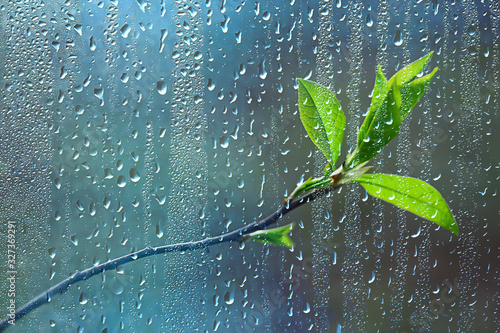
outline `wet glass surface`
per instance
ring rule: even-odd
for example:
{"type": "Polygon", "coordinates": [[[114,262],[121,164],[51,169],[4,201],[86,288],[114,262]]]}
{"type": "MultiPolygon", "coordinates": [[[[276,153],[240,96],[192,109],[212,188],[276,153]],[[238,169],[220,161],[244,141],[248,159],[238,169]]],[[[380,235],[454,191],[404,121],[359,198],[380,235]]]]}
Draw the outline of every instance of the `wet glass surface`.
{"type": "Polygon", "coordinates": [[[11,332],[215,332],[493,332],[498,325],[498,188],[500,161],[497,151],[500,68],[499,29],[500,8],[496,0],[451,2],[425,1],[241,1],[86,1],[18,1],[0,5],[0,120],[0,220],[1,260],[0,303],[3,317],[10,302],[7,253],[8,229],[16,228],[15,301],[18,307],[70,274],[146,247],[201,239],[233,230],[273,213],[300,181],[322,173],[325,159],[307,137],[298,116],[296,78],[307,78],[329,87],[341,102],[348,122],[340,162],[356,144],[356,132],[369,106],[377,63],[389,77],[404,65],[434,50],[431,67],[440,67],[429,89],[403,125],[401,133],[372,163],[374,171],[415,177],[429,182],[444,195],[460,227],[460,238],[435,225],[367,196],[360,186],[350,185],[286,216],[279,224],[298,223],[291,235],[297,245],[291,250],[254,243],[217,245],[207,250],[161,255],[130,263],[70,287],[68,292],[17,321],[11,332]]]}

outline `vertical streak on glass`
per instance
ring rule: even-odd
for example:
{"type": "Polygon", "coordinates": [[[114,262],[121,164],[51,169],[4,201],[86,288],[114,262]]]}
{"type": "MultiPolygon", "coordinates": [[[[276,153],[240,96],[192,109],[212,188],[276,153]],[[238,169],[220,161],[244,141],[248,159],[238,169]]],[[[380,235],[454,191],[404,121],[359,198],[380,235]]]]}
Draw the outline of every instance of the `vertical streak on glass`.
{"type": "Polygon", "coordinates": [[[388,47],[387,42],[389,37],[388,34],[388,26],[390,18],[389,11],[389,6],[386,0],[380,0],[376,11],[377,23],[377,38],[379,46],[378,46],[376,58],[376,63],[382,67],[382,69],[386,71],[388,67],[387,51],[388,47]]]}
{"type": "MultiPolygon", "coordinates": [[[[450,134],[458,132],[458,126],[456,117],[460,114],[460,101],[456,101],[456,92],[460,90],[458,86],[460,83],[458,77],[459,75],[457,67],[459,66],[459,57],[449,57],[441,63],[439,72],[443,72],[443,80],[448,81],[442,87],[441,94],[443,98],[441,106],[443,117],[443,121],[449,124],[450,129],[446,128],[450,134]]],[[[458,41],[459,36],[452,33],[456,28],[457,24],[453,18],[454,16],[452,6],[449,2],[444,2],[441,10],[443,18],[443,40],[442,53],[446,55],[453,54],[459,54],[459,49],[460,45],[458,41]]],[[[460,232],[463,232],[458,207],[451,203],[453,213],[460,227],[460,232]]],[[[460,251],[460,245],[457,242],[451,253],[460,251]]],[[[433,281],[431,288],[436,289],[435,284],[442,285],[443,281],[433,281]]],[[[455,172],[452,182],[456,182],[460,176],[455,172]]],[[[454,327],[458,327],[459,320],[453,320],[454,327]]],[[[446,276],[450,281],[458,276],[446,276]]],[[[431,328],[422,325],[421,329],[431,328]]],[[[451,156],[449,158],[451,162],[455,158],[451,156]]],[[[458,314],[460,309],[454,312],[458,314]]],[[[450,318],[450,323],[451,321],[456,318],[450,318]]],[[[438,249],[435,245],[434,250],[438,249]]],[[[428,300],[426,305],[430,304],[428,300]]],[[[446,193],[442,193],[444,194],[446,199],[446,193]]],[[[451,329],[454,330],[452,325],[451,329]]]]}
{"type": "MultiPolygon", "coordinates": [[[[492,50],[492,66],[490,66],[491,73],[490,78],[487,83],[489,93],[491,94],[490,98],[493,102],[491,103],[493,111],[491,117],[498,118],[498,107],[494,107],[499,104],[500,98],[500,3],[497,1],[490,1],[490,5],[489,9],[491,13],[493,38],[494,38],[492,50]]],[[[500,302],[497,301],[500,299],[500,288],[496,287],[496,290],[494,294],[490,295],[491,303],[494,307],[491,312],[498,314],[500,311],[500,302]]],[[[496,271],[492,269],[493,273],[494,286],[500,285],[500,273],[497,265],[496,271]]],[[[496,315],[494,318],[494,327],[500,327],[500,316],[496,315]]],[[[496,174],[498,176],[498,170],[496,174]]]]}
{"type": "MultiPolygon", "coordinates": [[[[60,216],[56,219],[50,218],[51,234],[49,240],[50,246],[55,248],[58,254],[53,260],[52,264],[54,268],[52,281],[57,281],[66,278],[68,271],[74,269],[71,262],[74,257],[74,250],[68,246],[67,238],[75,235],[70,230],[71,218],[69,212],[71,210],[70,203],[71,194],[74,190],[73,184],[69,184],[68,176],[72,172],[68,172],[70,168],[63,157],[57,155],[51,162],[55,171],[51,178],[58,178],[60,188],[52,193],[53,201],[57,203],[52,206],[51,218],[56,214],[60,216]],[[60,215],[61,211],[65,213],[62,219],[60,215]],[[62,241],[65,237],[67,241],[62,241]],[[63,171],[60,169],[68,169],[63,171]]],[[[54,87],[54,91],[62,91],[67,92],[64,104],[57,106],[58,109],[65,110],[58,115],[66,115],[66,119],[70,118],[74,113],[76,92],[74,92],[80,69],[79,62],[74,59],[71,48],[60,48],[57,53],[46,58],[52,58],[54,64],[50,71],[53,73],[54,79],[46,81],[46,84],[54,87]],[[66,74],[62,75],[62,67],[66,74]],[[58,78],[56,74],[60,74],[58,78]]],[[[67,136],[76,129],[71,126],[64,126],[61,117],[55,121],[53,126],[60,126],[60,130],[58,130],[56,135],[51,135],[52,144],[64,147],[67,136]]],[[[69,6],[66,11],[75,13],[77,22],[81,22],[79,15],[73,6],[69,6]]],[[[66,31],[61,37],[61,39],[72,37],[72,31],[66,31]]],[[[58,97],[54,92],[51,98],[58,97]]],[[[57,24],[51,28],[57,30],[57,24]]],[[[80,43],[76,48],[84,46],[80,43]]],[[[50,98],[47,95],[44,99],[50,98]]],[[[64,318],[62,315],[60,319],[64,318]]]]}
{"type": "MultiPolygon", "coordinates": [[[[306,28],[304,23],[306,19],[306,15],[304,15],[303,5],[301,1],[299,4],[295,3],[298,8],[296,16],[297,24],[297,32],[295,42],[296,48],[294,51],[296,55],[298,77],[302,77],[304,75],[305,71],[303,63],[307,60],[304,54],[304,32],[306,28]]],[[[298,288],[294,292],[296,297],[301,300],[300,307],[304,307],[307,301],[307,305],[314,304],[311,300],[315,299],[313,294],[309,292],[309,288],[298,288]]],[[[314,323],[312,317],[314,311],[310,311],[307,315],[307,319],[304,320],[304,327],[314,327],[314,323]]],[[[293,135],[289,135],[294,139],[296,147],[302,147],[303,139],[303,135],[293,135]]],[[[297,109],[296,104],[296,94],[290,99],[288,99],[289,103],[286,110],[297,109]],[[291,99],[294,102],[290,102],[291,99]]],[[[293,190],[292,184],[287,184],[287,191],[293,190]]],[[[289,318],[290,325],[296,319],[292,318],[289,318]]],[[[309,244],[304,244],[304,247],[309,247],[309,244]]],[[[297,164],[296,167],[304,167],[301,165],[297,164]]],[[[299,115],[297,111],[297,119],[299,115]]],[[[299,127],[295,127],[296,130],[299,127]]],[[[293,269],[296,270],[295,266],[293,269]]]]}
{"type": "MultiPolygon", "coordinates": [[[[270,138],[269,147],[269,155],[266,159],[265,163],[269,167],[264,167],[263,174],[264,178],[263,181],[266,180],[265,185],[260,188],[265,190],[262,194],[262,198],[279,198],[276,184],[278,183],[277,149],[279,149],[279,133],[276,129],[276,125],[278,120],[275,113],[276,103],[271,103],[267,111],[271,114],[269,118],[270,138]]],[[[277,79],[274,76],[273,64],[275,49],[273,49],[271,35],[273,20],[274,16],[271,15],[265,27],[266,37],[264,41],[264,49],[268,44],[267,51],[262,52],[264,54],[267,76],[262,81],[266,90],[274,92],[274,86],[277,79]]],[[[271,284],[265,282],[272,279],[272,274],[269,268],[272,262],[270,259],[271,256],[264,256],[261,263],[262,289],[266,294],[270,294],[272,290],[271,284]]],[[[263,331],[267,332],[271,332],[272,325],[272,314],[274,311],[268,297],[263,297],[263,301],[262,305],[265,318],[263,322],[263,331]]],[[[263,98],[271,99],[275,102],[274,94],[266,94],[263,98]]],[[[272,4],[262,2],[263,9],[272,4]]]]}
{"type": "MultiPolygon", "coordinates": [[[[342,274],[344,295],[343,308],[344,328],[349,332],[366,331],[367,310],[366,306],[367,296],[366,279],[364,269],[364,252],[366,248],[362,235],[361,218],[361,211],[358,204],[361,198],[359,189],[354,189],[346,193],[345,206],[346,222],[344,232],[346,252],[342,274]]],[[[349,99],[348,110],[359,113],[361,109],[360,96],[360,87],[362,80],[363,71],[362,67],[363,63],[362,49],[364,34],[364,27],[362,14],[363,4],[354,0],[350,0],[349,5],[348,23],[350,39],[349,76],[351,78],[346,91],[349,99]]],[[[354,143],[356,139],[356,131],[350,130],[357,127],[358,117],[349,117],[346,143],[354,143]]]]}
{"type": "MultiPolygon", "coordinates": [[[[203,46],[203,23],[201,5],[198,1],[177,1],[175,7],[173,17],[177,38],[172,49],[180,54],[174,61],[172,77],[172,89],[173,93],[171,109],[170,146],[169,171],[171,182],[171,187],[168,199],[168,210],[165,242],[169,243],[199,239],[202,232],[200,218],[197,213],[207,205],[207,163],[206,142],[207,120],[203,111],[204,79],[201,71],[202,59],[195,59],[196,51],[200,51],[203,46]]],[[[178,331],[180,326],[184,331],[197,331],[205,324],[204,311],[201,303],[203,288],[201,282],[205,276],[200,252],[190,252],[175,260],[171,254],[165,267],[167,276],[163,299],[164,317],[163,331],[178,331]]]]}
{"type": "MultiPolygon", "coordinates": [[[[30,4],[18,3],[9,5],[5,4],[0,13],[0,37],[2,42],[0,46],[0,181],[0,219],[2,227],[2,257],[1,261],[2,277],[0,284],[2,291],[2,301],[6,301],[9,288],[6,271],[17,271],[14,298],[9,298],[16,301],[16,307],[27,301],[32,294],[47,286],[49,256],[46,252],[38,249],[49,249],[47,240],[54,232],[47,221],[55,222],[49,215],[54,187],[50,164],[53,159],[51,143],[52,136],[46,124],[52,123],[53,112],[43,102],[58,95],[53,91],[46,93],[54,81],[50,41],[43,35],[34,33],[42,20],[39,16],[33,19],[29,16],[34,12],[41,13],[40,4],[30,4]],[[7,266],[9,258],[7,228],[8,224],[15,225],[15,269],[7,266]]],[[[7,304],[2,302],[2,318],[7,312],[7,304]]],[[[31,318],[36,323],[44,322],[39,318],[31,318]]]]}
{"type": "Polygon", "coordinates": [[[478,235],[477,201],[473,193],[477,193],[478,185],[478,178],[470,175],[479,175],[483,173],[481,159],[481,123],[483,119],[481,115],[479,101],[480,92],[479,87],[479,58],[478,54],[479,46],[479,25],[478,14],[473,1],[466,0],[461,3],[460,15],[463,23],[462,40],[462,47],[460,61],[460,69],[461,73],[460,82],[461,110],[464,110],[458,120],[458,130],[459,134],[457,146],[461,154],[456,160],[458,189],[461,200],[467,203],[473,210],[460,212],[457,217],[458,221],[468,221],[460,225],[461,235],[460,239],[461,247],[459,264],[460,270],[459,282],[466,287],[466,293],[459,296],[460,314],[459,323],[461,330],[468,332],[475,331],[473,323],[477,313],[477,306],[470,306],[471,303],[475,303],[479,280],[479,268],[477,262],[480,258],[476,249],[478,242],[472,235],[478,235]]]}
{"type": "MultiPolygon", "coordinates": [[[[312,234],[313,242],[313,267],[314,300],[313,307],[315,312],[314,323],[314,330],[320,332],[326,332],[329,328],[329,315],[328,311],[329,303],[329,299],[328,295],[330,287],[328,276],[331,268],[331,263],[330,256],[324,245],[325,240],[333,240],[333,214],[329,213],[334,201],[330,198],[323,198],[312,203],[313,230],[312,234]]],[[[327,45],[332,42],[331,33],[332,29],[333,5],[333,1],[321,1],[317,9],[318,13],[328,13],[328,15],[318,15],[318,49],[316,57],[316,77],[317,82],[333,90],[333,85],[331,79],[333,75],[331,53],[327,45]]],[[[325,156],[317,148],[314,153],[314,175],[321,175],[326,164],[325,156]]]]}
{"type": "MultiPolygon", "coordinates": [[[[369,311],[372,309],[376,310],[369,313],[370,318],[380,318],[383,314],[387,302],[384,293],[385,288],[382,284],[382,278],[386,273],[382,266],[382,257],[385,251],[385,230],[384,225],[386,221],[385,212],[385,204],[379,200],[375,201],[371,201],[375,214],[372,214],[371,228],[371,232],[373,236],[373,243],[372,247],[375,252],[373,257],[374,265],[374,270],[369,278],[371,283],[370,288],[370,295],[378,295],[370,297],[372,301],[367,303],[373,305],[368,307],[369,311]],[[372,276],[376,279],[371,281],[372,276]]],[[[388,26],[390,18],[389,13],[389,6],[386,0],[380,0],[376,10],[377,32],[377,37],[378,45],[376,59],[376,64],[381,66],[385,73],[388,67],[388,60],[387,51],[388,47],[387,42],[389,38],[388,30],[388,26]]],[[[380,170],[384,170],[384,162],[385,158],[381,158],[377,167],[380,170]]],[[[370,86],[373,82],[366,82],[370,86]]]]}
{"type": "MultiPolygon", "coordinates": [[[[431,105],[431,96],[435,95],[432,83],[417,105],[414,116],[422,120],[423,125],[421,134],[419,134],[420,139],[419,151],[413,154],[420,158],[422,172],[419,174],[409,175],[428,181],[431,177],[433,139],[433,120],[438,110],[436,103],[431,105]]],[[[428,305],[430,301],[431,292],[430,277],[430,252],[431,242],[430,238],[431,230],[431,223],[422,221],[418,218],[417,223],[419,224],[418,235],[412,245],[416,248],[418,260],[417,267],[417,286],[414,297],[415,301],[414,308],[422,308],[428,305]]],[[[426,18],[422,27],[412,27],[412,29],[418,29],[424,34],[431,35],[429,27],[430,16],[433,13],[429,5],[421,9],[425,12],[421,15],[426,18]]],[[[427,37],[427,45],[424,55],[430,51],[430,45],[431,38],[427,37]]],[[[430,71],[431,67],[425,69],[426,73],[430,71]]],[[[434,33],[437,34],[437,27],[434,33]]],[[[421,44],[419,48],[424,48],[421,44]]]]}
{"type": "MultiPolygon", "coordinates": [[[[406,286],[406,277],[408,269],[407,265],[409,256],[408,243],[408,233],[406,215],[404,211],[400,209],[396,209],[396,223],[397,237],[395,241],[395,249],[393,259],[395,262],[394,279],[391,278],[391,289],[392,293],[390,301],[391,325],[392,323],[391,331],[396,331],[403,320],[404,307],[404,302],[406,286]]],[[[410,113],[401,125],[400,132],[397,139],[397,145],[396,152],[397,160],[396,164],[399,174],[404,175],[409,175],[410,139],[410,125],[412,117],[412,113],[410,113]]],[[[397,71],[410,61],[409,38],[411,26],[410,17],[411,13],[414,8],[413,3],[405,2],[396,5],[395,10],[404,9],[403,13],[404,17],[403,28],[401,34],[403,39],[402,48],[403,59],[397,71]]],[[[401,18],[401,15],[395,15],[396,20],[401,18]]]]}

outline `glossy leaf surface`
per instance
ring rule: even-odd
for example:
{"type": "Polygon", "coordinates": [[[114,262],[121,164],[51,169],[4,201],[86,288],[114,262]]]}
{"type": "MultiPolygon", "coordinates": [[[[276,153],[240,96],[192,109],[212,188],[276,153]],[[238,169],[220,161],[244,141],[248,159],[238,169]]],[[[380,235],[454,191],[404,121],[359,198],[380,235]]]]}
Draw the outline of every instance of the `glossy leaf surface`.
{"type": "Polygon", "coordinates": [[[441,194],[433,187],[425,182],[415,178],[384,174],[366,174],[354,180],[363,186],[370,195],[383,200],[423,218],[433,222],[458,235],[458,227],[448,206],[441,194]]]}
{"type": "Polygon", "coordinates": [[[313,82],[302,79],[299,79],[299,103],[300,117],[304,127],[313,142],[323,153],[329,162],[330,167],[329,171],[333,171],[334,166],[340,153],[343,135],[346,123],[345,117],[340,104],[332,92],[330,92],[327,88],[313,82]]]}
{"type": "Polygon", "coordinates": [[[280,227],[271,229],[261,230],[252,233],[248,235],[248,239],[255,241],[261,242],[265,244],[272,245],[282,246],[286,247],[291,248],[294,244],[289,235],[289,234],[293,228],[293,223],[280,227]]]}
{"type": "Polygon", "coordinates": [[[383,74],[380,66],[378,67],[371,105],[364,121],[358,132],[357,147],[347,159],[346,168],[350,169],[360,164],[370,160],[379,154],[383,147],[389,143],[392,139],[398,135],[402,121],[403,121],[425,92],[438,68],[436,68],[428,75],[420,78],[416,78],[428,62],[432,54],[432,52],[400,70],[388,82],[383,74]]]}

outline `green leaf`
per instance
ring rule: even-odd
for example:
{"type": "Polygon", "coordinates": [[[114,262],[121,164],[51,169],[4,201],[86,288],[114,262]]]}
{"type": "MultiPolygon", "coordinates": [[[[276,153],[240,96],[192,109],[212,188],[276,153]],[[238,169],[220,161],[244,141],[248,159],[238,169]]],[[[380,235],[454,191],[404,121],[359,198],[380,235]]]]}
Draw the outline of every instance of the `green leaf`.
{"type": "Polygon", "coordinates": [[[433,222],[458,235],[458,227],[450,210],[447,204],[439,192],[429,184],[418,179],[394,175],[382,174],[366,174],[354,180],[363,186],[370,195],[383,200],[403,209],[411,212],[423,218],[433,222]]]}
{"type": "Polygon", "coordinates": [[[429,52],[428,54],[399,70],[390,80],[395,80],[397,85],[401,85],[405,83],[409,83],[414,80],[417,76],[424,68],[430,60],[434,52],[429,52]]]}
{"type": "Polygon", "coordinates": [[[297,186],[291,194],[287,197],[286,202],[288,202],[292,200],[301,194],[312,190],[325,188],[329,186],[332,182],[332,179],[328,177],[330,176],[329,175],[325,175],[324,177],[312,179],[312,177],[311,177],[304,182],[297,186]]]}
{"type": "Polygon", "coordinates": [[[358,178],[365,174],[370,168],[371,170],[371,166],[367,166],[365,165],[369,162],[365,162],[361,164],[356,166],[355,168],[344,171],[341,170],[340,175],[339,177],[335,179],[334,184],[337,185],[342,185],[354,182],[358,178]]]}
{"type": "Polygon", "coordinates": [[[286,247],[291,248],[294,244],[289,235],[290,231],[293,229],[294,223],[289,224],[281,227],[271,229],[261,230],[252,233],[246,236],[246,238],[255,241],[261,242],[265,244],[272,245],[282,246],[286,247]]]}
{"type": "Polygon", "coordinates": [[[364,121],[358,132],[357,147],[348,157],[346,163],[346,169],[351,169],[360,164],[368,161],[377,156],[384,146],[388,144],[391,140],[399,134],[400,127],[402,122],[419,100],[426,90],[430,83],[437,69],[436,67],[432,73],[426,76],[419,78],[417,76],[429,61],[432,54],[432,52],[400,70],[388,81],[385,78],[380,67],[378,67],[371,105],[364,121]]]}
{"type": "Polygon", "coordinates": [[[414,80],[409,83],[403,84],[400,89],[401,97],[401,108],[400,112],[403,119],[407,118],[406,117],[415,106],[418,102],[427,89],[438,68],[436,67],[430,74],[414,80]]]}
{"type": "Polygon", "coordinates": [[[380,64],[377,69],[376,78],[374,89],[372,95],[372,99],[369,111],[366,116],[365,120],[362,125],[358,132],[358,136],[357,145],[360,146],[363,144],[363,139],[367,137],[367,132],[373,122],[373,119],[377,112],[381,107],[385,100],[386,101],[389,90],[388,82],[383,73],[380,64]]]}
{"type": "Polygon", "coordinates": [[[302,79],[298,79],[299,87],[298,91],[299,95],[299,108],[301,121],[309,136],[315,145],[322,151],[329,163],[331,169],[325,172],[326,173],[333,171],[333,167],[340,153],[343,135],[346,123],[345,117],[340,104],[332,92],[330,92],[327,88],[313,82],[302,79]]]}

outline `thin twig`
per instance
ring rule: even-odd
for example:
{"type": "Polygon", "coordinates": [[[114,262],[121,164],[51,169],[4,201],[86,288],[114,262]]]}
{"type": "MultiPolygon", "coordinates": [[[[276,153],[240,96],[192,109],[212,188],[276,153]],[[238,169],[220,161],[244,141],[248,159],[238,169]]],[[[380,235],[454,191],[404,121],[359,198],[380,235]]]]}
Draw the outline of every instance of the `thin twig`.
{"type": "MultiPolygon", "coordinates": [[[[301,198],[291,202],[286,203],[274,213],[263,219],[255,222],[226,234],[208,238],[198,241],[174,244],[155,247],[149,246],[143,249],[129,254],[86,269],[76,273],[48,289],[19,308],[15,313],[14,321],[16,321],[42,305],[50,302],[55,295],[62,294],[67,291],[70,286],[80,281],[86,280],[105,271],[116,269],[118,266],[150,256],[172,252],[190,251],[202,248],[206,248],[218,244],[227,242],[242,241],[244,236],[256,231],[264,229],[268,226],[273,224],[285,215],[305,203],[310,202],[322,196],[331,189],[324,189],[322,190],[316,190],[301,198]]],[[[0,322],[0,332],[8,327],[13,318],[8,316],[0,322]]],[[[333,189],[339,186],[331,188],[333,189]]]]}

